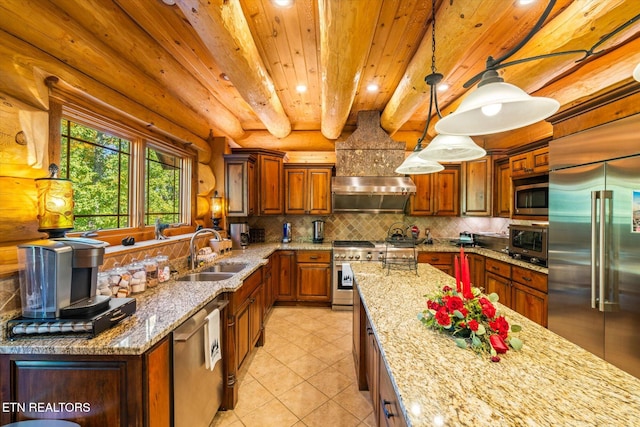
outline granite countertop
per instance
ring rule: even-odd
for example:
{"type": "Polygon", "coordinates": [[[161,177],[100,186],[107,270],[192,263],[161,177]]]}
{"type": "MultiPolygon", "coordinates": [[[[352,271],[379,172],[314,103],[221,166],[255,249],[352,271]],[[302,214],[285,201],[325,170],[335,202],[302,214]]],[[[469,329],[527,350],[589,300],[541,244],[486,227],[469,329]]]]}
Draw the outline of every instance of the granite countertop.
{"type": "Polygon", "coordinates": [[[498,425],[503,426],[594,426],[598,425],[621,426],[640,425],[640,380],[630,375],[502,305],[497,304],[498,311],[523,328],[517,335],[525,342],[520,352],[511,350],[495,363],[468,350],[458,348],[449,336],[427,329],[416,317],[426,306],[426,296],[446,285],[455,286],[454,278],[427,264],[418,264],[418,275],[413,271],[390,270],[389,274],[377,263],[359,263],[352,266],[360,294],[380,346],[384,365],[390,374],[406,418],[412,426],[498,425]]]}
{"type": "Polygon", "coordinates": [[[91,339],[80,337],[57,337],[19,338],[13,341],[0,340],[0,354],[30,354],[139,355],[146,351],[212,300],[224,292],[234,292],[242,286],[243,280],[267,262],[265,258],[278,249],[305,250],[331,250],[331,243],[316,244],[310,243],[266,243],[250,245],[246,250],[235,250],[219,259],[219,263],[247,263],[246,267],[230,279],[214,282],[186,282],[170,280],[135,296],[136,300],[136,312],[131,316],[112,328],[91,339]]]}

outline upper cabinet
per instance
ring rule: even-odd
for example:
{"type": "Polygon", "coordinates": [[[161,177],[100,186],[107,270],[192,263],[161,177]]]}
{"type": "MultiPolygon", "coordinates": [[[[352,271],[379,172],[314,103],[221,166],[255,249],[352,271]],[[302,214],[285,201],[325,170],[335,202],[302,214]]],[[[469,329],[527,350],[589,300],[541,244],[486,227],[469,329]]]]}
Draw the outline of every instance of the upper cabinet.
{"type": "Polygon", "coordinates": [[[492,185],[493,163],[491,156],[486,156],[479,159],[468,161],[462,163],[462,214],[466,216],[491,216],[492,212],[492,185]]]}
{"type": "Polygon", "coordinates": [[[494,192],[494,216],[507,218],[511,217],[512,197],[513,186],[512,185],[511,170],[509,161],[506,158],[495,163],[494,192]]]}
{"type": "Polygon", "coordinates": [[[535,150],[511,156],[510,160],[511,176],[512,179],[519,179],[538,175],[547,174],[549,169],[549,152],[548,145],[535,150]]]}
{"type": "Polygon", "coordinates": [[[224,155],[225,173],[225,187],[227,216],[232,217],[246,217],[257,213],[256,168],[256,155],[248,153],[224,155]]]}
{"type": "Polygon", "coordinates": [[[414,175],[410,176],[416,185],[416,194],[410,197],[410,204],[409,215],[418,216],[460,216],[460,165],[456,164],[448,164],[443,171],[431,174],[414,175]]]}
{"type": "Polygon", "coordinates": [[[228,201],[228,216],[268,215],[282,215],[284,211],[284,184],[283,161],[285,153],[272,150],[246,149],[245,148],[233,149],[231,155],[225,155],[225,164],[226,180],[225,184],[228,201]],[[247,160],[246,173],[240,165],[230,166],[235,159],[241,159],[243,155],[247,159],[252,159],[252,161],[247,160]],[[240,172],[242,177],[246,178],[246,183],[240,184],[240,172]]]}
{"type": "Polygon", "coordinates": [[[331,180],[333,169],[333,165],[316,165],[284,164],[285,190],[285,214],[298,214],[327,215],[332,212],[331,201],[331,180]]]}

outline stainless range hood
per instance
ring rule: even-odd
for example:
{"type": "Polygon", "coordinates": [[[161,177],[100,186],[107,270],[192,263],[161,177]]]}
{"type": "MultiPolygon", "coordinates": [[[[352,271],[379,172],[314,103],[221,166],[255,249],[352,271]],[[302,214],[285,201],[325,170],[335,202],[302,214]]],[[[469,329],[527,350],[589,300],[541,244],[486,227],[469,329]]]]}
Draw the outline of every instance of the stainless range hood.
{"type": "Polygon", "coordinates": [[[355,177],[351,176],[338,176],[332,178],[332,192],[333,212],[370,213],[403,213],[410,194],[416,193],[416,186],[410,178],[399,176],[390,176],[386,177],[374,176],[355,177]]]}

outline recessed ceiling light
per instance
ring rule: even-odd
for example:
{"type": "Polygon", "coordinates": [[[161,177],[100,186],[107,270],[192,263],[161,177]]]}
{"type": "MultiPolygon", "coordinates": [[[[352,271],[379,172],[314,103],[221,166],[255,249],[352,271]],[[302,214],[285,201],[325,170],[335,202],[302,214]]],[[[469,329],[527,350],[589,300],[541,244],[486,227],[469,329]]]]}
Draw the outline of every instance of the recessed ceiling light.
{"type": "Polygon", "coordinates": [[[271,0],[272,3],[277,7],[284,8],[288,8],[293,6],[295,0],[271,0]]]}
{"type": "Polygon", "coordinates": [[[439,83],[437,86],[437,90],[441,92],[443,92],[449,89],[450,86],[446,83],[439,83]]]}
{"type": "Polygon", "coordinates": [[[230,78],[224,73],[222,73],[218,76],[222,79],[226,81],[230,81],[230,78]]]}
{"type": "Polygon", "coordinates": [[[307,86],[303,84],[300,84],[296,86],[296,91],[299,93],[303,93],[307,91],[307,86]]]}
{"type": "Polygon", "coordinates": [[[533,3],[537,0],[519,0],[519,4],[522,5],[528,5],[533,3]]]}
{"type": "Polygon", "coordinates": [[[366,88],[368,92],[375,92],[379,90],[379,86],[377,84],[373,83],[369,84],[368,84],[366,88]]]}

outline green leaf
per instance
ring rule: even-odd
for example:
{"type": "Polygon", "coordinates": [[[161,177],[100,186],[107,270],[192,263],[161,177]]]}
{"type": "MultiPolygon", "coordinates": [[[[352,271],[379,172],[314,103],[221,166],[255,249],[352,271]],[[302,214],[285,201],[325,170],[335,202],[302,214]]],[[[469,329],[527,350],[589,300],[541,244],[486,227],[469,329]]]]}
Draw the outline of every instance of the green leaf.
{"type": "Polygon", "coordinates": [[[472,339],[472,346],[475,347],[480,347],[482,344],[481,340],[477,336],[473,336],[472,339]]]}
{"type": "Polygon", "coordinates": [[[509,344],[514,350],[518,351],[522,348],[523,344],[522,340],[521,340],[518,338],[514,337],[509,339],[509,344]]]}
{"type": "Polygon", "coordinates": [[[466,349],[467,347],[467,343],[465,339],[461,338],[456,338],[455,341],[456,345],[460,348],[466,349]]]}
{"type": "Polygon", "coordinates": [[[464,315],[458,310],[455,310],[453,314],[455,314],[453,315],[460,319],[464,319],[464,315]]]}
{"type": "Polygon", "coordinates": [[[475,334],[480,336],[485,334],[486,333],[486,329],[483,324],[479,324],[478,326],[478,330],[475,333],[475,334]]]}
{"type": "Polygon", "coordinates": [[[498,294],[494,293],[492,293],[487,296],[489,300],[493,303],[498,302],[499,298],[498,294]]]}
{"type": "Polygon", "coordinates": [[[520,332],[522,329],[520,325],[513,324],[512,326],[511,324],[511,331],[515,333],[516,332],[520,332]]]}

